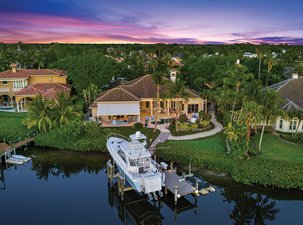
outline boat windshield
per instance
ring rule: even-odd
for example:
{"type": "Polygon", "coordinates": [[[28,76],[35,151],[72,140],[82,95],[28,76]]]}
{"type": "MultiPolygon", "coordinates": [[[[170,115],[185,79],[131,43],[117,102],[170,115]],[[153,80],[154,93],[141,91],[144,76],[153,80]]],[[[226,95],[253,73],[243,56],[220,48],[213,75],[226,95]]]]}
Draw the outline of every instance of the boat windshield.
{"type": "Polygon", "coordinates": [[[139,173],[145,172],[149,170],[150,168],[150,158],[140,158],[138,161],[139,173]]]}

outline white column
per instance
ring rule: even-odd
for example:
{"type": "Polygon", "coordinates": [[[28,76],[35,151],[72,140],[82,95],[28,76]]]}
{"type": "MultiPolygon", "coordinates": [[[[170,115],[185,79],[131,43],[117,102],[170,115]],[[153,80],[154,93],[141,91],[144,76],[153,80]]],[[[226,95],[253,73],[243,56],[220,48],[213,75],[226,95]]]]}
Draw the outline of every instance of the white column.
{"type": "Polygon", "coordinates": [[[150,104],[151,116],[153,116],[153,101],[150,101],[150,104]]]}
{"type": "Polygon", "coordinates": [[[19,104],[17,100],[16,104],[17,108],[17,112],[19,112],[19,104]]]}
{"type": "Polygon", "coordinates": [[[188,103],[186,102],[184,102],[184,110],[186,115],[188,115],[188,103]]]}
{"type": "Polygon", "coordinates": [[[22,111],[23,109],[23,98],[20,102],[20,107],[22,111]]]}
{"type": "Polygon", "coordinates": [[[166,115],[169,116],[170,102],[170,100],[167,100],[166,105],[167,103],[166,108],[166,115]]]}

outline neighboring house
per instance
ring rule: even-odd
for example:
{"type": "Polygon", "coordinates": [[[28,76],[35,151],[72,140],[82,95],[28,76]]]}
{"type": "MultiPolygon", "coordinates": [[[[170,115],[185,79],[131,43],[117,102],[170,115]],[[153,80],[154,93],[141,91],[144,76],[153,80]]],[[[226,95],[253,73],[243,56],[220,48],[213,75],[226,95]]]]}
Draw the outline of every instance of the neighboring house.
{"type": "MultiPolygon", "coordinates": [[[[153,80],[152,75],[148,74],[134,80],[128,81],[116,87],[101,93],[94,102],[91,107],[92,115],[95,120],[100,121],[105,125],[130,124],[134,122],[143,122],[147,119],[151,119],[155,117],[156,101],[155,101],[157,90],[157,88],[153,80]]],[[[181,112],[182,112],[191,117],[193,113],[197,113],[206,108],[207,101],[201,98],[199,94],[193,90],[189,89],[186,89],[188,93],[188,99],[179,99],[181,112]]],[[[176,103],[176,98],[161,98],[158,110],[159,115],[159,119],[170,118],[175,117],[176,103]]],[[[171,80],[175,82],[177,73],[176,70],[172,70],[170,76],[171,80]]],[[[163,84],[160,88],[160,97],[165,93],[165,87],[163,84]]]]}
{"type": "MultiPolygon", "coordinates": [[[[289,114],[297,112],[303,112],[303,77],[297,74],[293,74],[291,78],[274,85],[270,86],[269,88],[276,90],[285,101],[285,103],[282,108],[289,114]]],[[[303,122],[296,117],[292,117],[287,119],[279,116],[274,125],[274,129],[278,131],[285,132],[296,132],[298,129],[298,132],[303,132],[303,122]]]]}
{"type": "Polygon", "coordinates": [[[11,106],[16,107],[17,111],[25,109],[26,103],[39,94],[43,95],[47,97],[52,98],[56,96],[57,92],[62,92],[62,91],[70,93],[71,89],[71,86],[67,84],[67,75],[63,71],[54,69],[22,69],[18,70],[16,64],[11,64],[12,69],[0,73],[0,106],[11,106]]]}
{"type": "Polygon", "coordinates": [[[251,52],[244,52],[243,55],[243,57],[254,58],[258,57],[256,56],[258,55],[251,52]]]}

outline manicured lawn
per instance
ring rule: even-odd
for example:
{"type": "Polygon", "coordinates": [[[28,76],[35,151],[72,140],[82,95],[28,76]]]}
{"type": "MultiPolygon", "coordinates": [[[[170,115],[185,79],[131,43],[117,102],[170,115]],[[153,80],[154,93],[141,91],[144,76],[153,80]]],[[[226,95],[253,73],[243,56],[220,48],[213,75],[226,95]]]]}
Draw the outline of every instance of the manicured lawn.
{"type": "MultiPolygon", "coordinates": [[[[279,139],[278,137],[271,134],[264,134],[262,146],[262,153],[260,157],[270,159],[286,160],[290,161],[303,162],[303,146],[292,144],[287,143],[279,139]]],[[[186,141],[170,141],[165,144],[171,144],[175,146],[185,147],[191,149],[205,151],[203,150],[211,151],[219,153],[226,153],[225,141],[225,137],[223,133],[221,133],[212,137],[202,139],[186,141]]],[[[256,136],[255,139],[258,147],[259,136],[256,136]]]]}
{"type": "MultiPolygon", "coordinates": [[[[303,162],[303,147],[302,145],[290,144],[283,141],[278,138],[278,137],[271,134],[264,134],[264,136],[262,146],[262,153],[261,157],[268,158],[283,160],[295,161],[299,162],[303,162]]],[[[259,137],[260,136],[256,137],[256,141],[259,141],[259,137]]]]}
{"type": "Polygon", "coordinates": [[[225,138],[223,133],[220,133],[214,136],[202,139],[184,141],[168,141],[167,144],[171,144],[180,146],[181,147],[185,147],[191,149],[197,150],[201,150],[214,151],[220,153],[225,153],[226,151],[225,142],[225,138]]]}
{"type": "MultiPolygon", "coordinates": [[[[267,133],[264,137],[263,148],[263,154],[255,157],[251,157],[247,160],[237,157],[232,157],[226,153],[225,146],[225,138],[222,133],[212,137],[203,139],[187,141],[171,141],[167,142],[162,145],[170,148],[158,148],[156,154],[168,161],[182,163],[180,164],[186,165],[189,163],[198,168],[206,168],[215,171],[224,172],[230,175],[235,181],[247,184],[258,184],[266,186],[285,188],[294,188],[303,190],[303,177],[302,173],[303,167],[303,147],[283,142],[277,137],[267,133]]],[[[255,136],[256,142],[258,141],[258,136],[255,136]]]]}
{"type": "Polygon", "coordinates": [[[22,120],[26,117],[26,113],[20,113],[4,112],[0,112],[0,138],[2,141],[3,137],[5,137],[7,141],[11,141],[15,140],[19,137],[26,137],[27,135],[30,131],[27,127],[22,124],[22,120]]]}

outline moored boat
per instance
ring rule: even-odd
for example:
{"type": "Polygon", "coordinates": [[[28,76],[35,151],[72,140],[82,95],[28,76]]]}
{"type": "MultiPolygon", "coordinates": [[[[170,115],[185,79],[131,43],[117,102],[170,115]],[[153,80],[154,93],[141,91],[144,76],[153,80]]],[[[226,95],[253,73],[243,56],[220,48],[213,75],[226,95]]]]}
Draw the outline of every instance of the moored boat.
{"type": "Polygon", "coordinates": [[[163,195],[161,191],[163,182],[162,181],[162,173],[158,170],[156,162],[152,159],[150,153],[146,147],[146,137],[140,132],[136,132],[136,135],[130,135],[130,139],[121,135],[113,134],[109,135],[107,141],[107,148],[114,161],[117,168],[121,174],[123,174],[128,182],[134,189],[140,193],[156,196],[156,191],[161,196],[163,195]]]}

